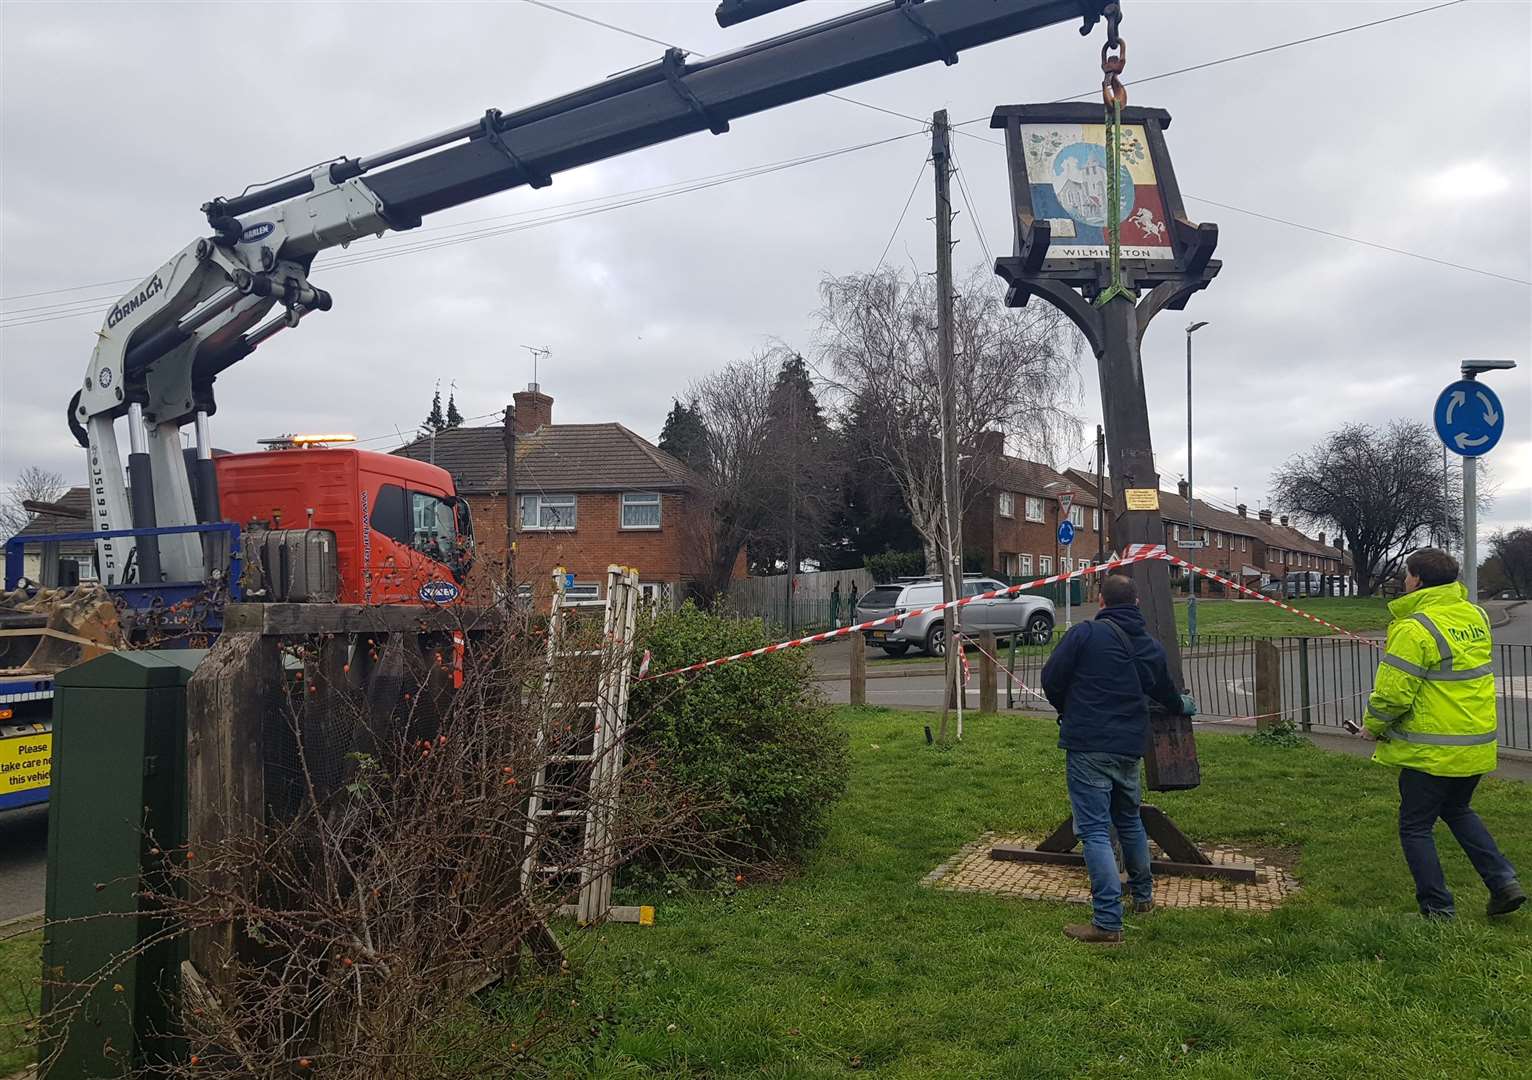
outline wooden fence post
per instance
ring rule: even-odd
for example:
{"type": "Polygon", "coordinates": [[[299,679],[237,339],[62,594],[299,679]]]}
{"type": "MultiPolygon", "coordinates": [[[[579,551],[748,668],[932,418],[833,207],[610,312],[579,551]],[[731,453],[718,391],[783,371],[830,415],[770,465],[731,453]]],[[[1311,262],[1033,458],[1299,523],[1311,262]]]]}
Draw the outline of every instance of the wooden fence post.
{"type": "Polygon", "coordinates": [[[866,651],[867,647],[865,633],[858,631],[848,635],[850,651],[850,681],[849,700],[853,706],[862,706],[866,704],[866,651]]]}
{"type": "Polygon", "coordinates": [[[978,635],[978,643],[981,651],[979,663],[980,675],[980,703],[979,712],[984,713],[996,713],[998,708],[997,667],[994,657],[997,646],[994,631],[985,630],[978,635]]]}
{"type": "Polygon", "coordinates": [[[1255,699],[1258,730],[1278,726],[1282,721],[1281,659],[1276,644],[1266,640],[1256,640],[1253,645],[1255,668],[1255,699]]]}
{"type": "MultiPolygon", "coordinates": [[[[225,632],[186,684],[188,849],[194,856],[198,849],[237,835],[257,836],[264,823],[264,723],[269,711],[278,707],[277,692],[281,670],[277,639],[258,634],[225,632]]],[[[212,988],[228,984],[228,964],[238,955],[237,927],[230,922],[191,933],[188,958],[212,988]]],[[[209,886],[229,888],[232,882],[208,882],[209,886]]]]}

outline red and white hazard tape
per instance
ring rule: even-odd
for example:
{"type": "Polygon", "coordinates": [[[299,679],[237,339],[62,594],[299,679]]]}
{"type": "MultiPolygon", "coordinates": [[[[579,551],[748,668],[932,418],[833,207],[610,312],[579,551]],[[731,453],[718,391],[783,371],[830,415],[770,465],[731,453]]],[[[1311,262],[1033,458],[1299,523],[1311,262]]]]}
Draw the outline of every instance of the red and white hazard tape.
{"type": "Polygon", "coordinates": [[[1163,560],[1192,571],[1238,592],[1328,628],[1339,634],[1381,649],[1383,645],[1336,624],[1270,597],[1210,570],[1168,553],[1163,544],[1132,544],[1127,546],[1122,556],[1083,569],[1057,574],[959,599],[791,640],[654,674],[646,674],[647,660],[636,681],[646,681],[695,672],[792,648],[819,644],[882,626],[894,625],[904,620],[932,613],[965,606],[975,601],[1014,596],[1022,591],[1094,574],[1106,573],[1124,566],[1150,560],[1163,560]]]}
{"type": "Polygon", "coordinates": [[[1032,581],[974,595],[812,635],[780,642],[763,647],[690,665],[660,673],[640,676],[639,681],[646,681],[699,671],[792,648],[823,643],[876,627],[894,625],[904,620],[932,613],[965,606],[976,601],[1015,596],[1022,591],[1093,574],[1103,573],[1138,562],[1168,558],[1164,545],[1135,544],[1129,545],[1122,557],[1111,559],[1091,567],[1036,579],[1032,581]]]}

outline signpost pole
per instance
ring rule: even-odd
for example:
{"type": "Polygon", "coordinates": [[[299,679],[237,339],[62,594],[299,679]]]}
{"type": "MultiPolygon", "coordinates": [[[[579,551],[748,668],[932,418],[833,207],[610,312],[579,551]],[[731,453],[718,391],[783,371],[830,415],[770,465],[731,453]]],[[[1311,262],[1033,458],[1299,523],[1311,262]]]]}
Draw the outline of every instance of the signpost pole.
{"type": "Polygon", "coordinates": [[[1465,455],[1462,459],[1463,515],[1463,577],[1470,603],[1477,603],[1477,509],[1476,505],[1477,467],[1477,457],[1465,455]]]}

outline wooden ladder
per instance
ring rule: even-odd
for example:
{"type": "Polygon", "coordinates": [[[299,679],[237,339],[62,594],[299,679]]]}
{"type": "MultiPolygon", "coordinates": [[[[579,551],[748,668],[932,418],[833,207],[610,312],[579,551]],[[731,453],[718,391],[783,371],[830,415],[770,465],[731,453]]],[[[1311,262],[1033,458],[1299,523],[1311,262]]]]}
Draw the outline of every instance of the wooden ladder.
{"type": "Polygon", "coordinates": [[[528,803],[522,874],[526,888],[539,880],[579,882],[578,902],[562,906],[560,914],[574,916],[583,926],[605,920],[652,924],[653,910],[649,906],[613,907],[611,897],[615,850],[612,839],[622,764],[639,595],[637,570],[609,565],[605,599],[575,599],[568,596],[569,577],[561,567],[554,571],[538,739],[538,766],[528,803]],[[596,608],[604,609],[599,640],[581,614],[596,608]],[[578,853],[569,834],[560,819],[579,829],[578,853]]]}

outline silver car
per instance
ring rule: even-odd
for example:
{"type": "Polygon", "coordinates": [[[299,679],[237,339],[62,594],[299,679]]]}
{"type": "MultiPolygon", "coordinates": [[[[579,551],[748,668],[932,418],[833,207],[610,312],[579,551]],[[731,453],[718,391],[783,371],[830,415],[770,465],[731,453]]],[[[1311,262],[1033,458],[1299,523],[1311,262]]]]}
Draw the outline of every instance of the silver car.
{"type": "MultiPolygon", "coordinates": [[[[965,635],[988,630],[1007,636],[1019,632],[1026,643],[1045,644],[1055,626],[1055,608],[1047,597],[1021,594],[973,601],[962,608],[961,625],[965,635]]],[[[937,605],[943,598],[940,578],[917,578],[876,586],[860,597],[854,612],[858,623],[937,605]]],[[[869,642],[882,648],[889,656],[902,656],[914,645],[933,657],[946,654],[946,612],[936,611],[868,631],[869,642]]],[[[963,596],[972,596],[1007,587],[1001,582],[989,578],[969,577],[963,581],[963,596]]]]}

